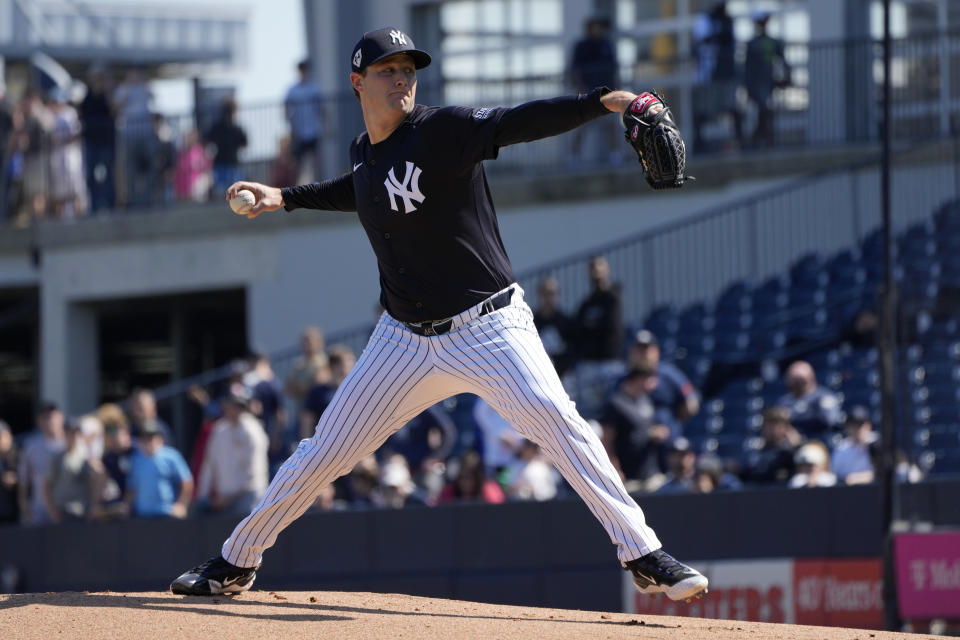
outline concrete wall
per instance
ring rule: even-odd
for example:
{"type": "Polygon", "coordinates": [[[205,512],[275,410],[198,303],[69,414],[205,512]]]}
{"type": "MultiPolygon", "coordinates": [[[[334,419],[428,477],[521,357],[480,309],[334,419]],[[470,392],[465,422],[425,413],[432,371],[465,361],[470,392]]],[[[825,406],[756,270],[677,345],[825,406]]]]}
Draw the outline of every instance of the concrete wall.
{"type": "MultiPolygon", "coordinates": [[[[620,611],[622,574],[611,542],[581,500],[358,511],[305,515],[282,533],[258,574],[256,589],[291,588],[390,592],[508,604],[620,611]]],[[[883,543],[878,486],[802,490],[770,489],[705,495],[637,496],[649,520],[669,552],[682,559],[707,561],[720,559],[876,557],[882,555],[883,543]]],[[[18,568],[27,591],[91,590],[162,590],[181,572],[215,554],[237,518],[214,517],[188,521],[150,520],[28,528],[0,527],[0,564],[18,568]]],[[[902,486],[901,515],[906,520],[953,526],[960,524],[956,481],[902,486]]]]}

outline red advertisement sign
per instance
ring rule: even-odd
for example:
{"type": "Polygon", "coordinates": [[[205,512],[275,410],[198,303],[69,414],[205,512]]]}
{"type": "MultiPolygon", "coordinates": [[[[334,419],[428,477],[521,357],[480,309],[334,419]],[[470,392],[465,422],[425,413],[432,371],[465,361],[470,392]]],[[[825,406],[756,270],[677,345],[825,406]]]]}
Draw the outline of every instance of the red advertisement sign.
{"type": "Polygon", "coordinates": [[[800,624],[878,629],[882,629],[884,625],[882,594],[882,564],[879,559],[831,560],[794,560],[794,587],[796,623],[800,624]]]}
{"type": "Polygon", "coordinates": [[[624,575],[624,612],[766,622],[776,622],[881,629],[884,624],[882,605],[882,567],[880,559],[829,559],[797,560],[785,559],[723,561],[690,563],[710,579],[709,594],[701,600],[695,600],[691,603],[674,602],[662,595],[654,599],[640,594],[634,589],[629,574],[624,575]]]}
{"type": "Polygon", "coordinates": [[[960,619],[960,533],[933,533],[929,534],[903,534],[895,537],[895,561],[900,615],[905,619],[928,619],[937,618],[960,619]]]}
{"type": "Polygon", "coordinates": [[[706,575],[710,581],[709,594],[702,599],[689,603],[672,601],[663,595],[653,598],[640,594],[628,579],[624,587],[628,600],[625,604],[625,611],[650,614],[784,623],[792,621],[791,560],[777,560],[727,561],[692,564],[706,575]]]}

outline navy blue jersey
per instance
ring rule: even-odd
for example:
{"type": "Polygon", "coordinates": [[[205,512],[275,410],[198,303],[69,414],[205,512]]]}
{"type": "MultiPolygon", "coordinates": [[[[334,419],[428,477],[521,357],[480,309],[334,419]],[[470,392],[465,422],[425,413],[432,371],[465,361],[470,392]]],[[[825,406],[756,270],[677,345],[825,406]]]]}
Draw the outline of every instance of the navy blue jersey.
{"type": "Polygon", "coordinates": [[[396,319],[407,322],[443,319],[459,313],[507,287],[515,279],[501,237],[482,161],[496,158],[500,147],[559,134],[608,112],[599,99],[608,89],[602,87],[587,94],[531,102],[512,108],[416,107],[387,139],[373,145],[365,132],[350,147],[352,173],[325,182],[282,189],[286,209],[300,207],[357,212],[379,263],[382,306],[396,319]]]}

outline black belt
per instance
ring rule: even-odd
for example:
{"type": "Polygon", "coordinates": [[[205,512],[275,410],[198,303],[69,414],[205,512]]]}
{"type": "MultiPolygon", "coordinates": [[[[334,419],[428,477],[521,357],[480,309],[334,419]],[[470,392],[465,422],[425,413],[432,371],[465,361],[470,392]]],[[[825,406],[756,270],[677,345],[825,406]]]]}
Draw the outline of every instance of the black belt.
{"type": "MultiPolygon", "coordinates": [[[[453,317],[446,319],[413,323],[404,322],[403,324],[409,329],[415,333],[424,336],[431,336],[440,335],[448,332],[452,327],[453,317]]],[[[509,305],[512,297],[513,289],[512,287],[504,291],[483,301],[480,312],[478,317],[486,315],[509,305]]]]}

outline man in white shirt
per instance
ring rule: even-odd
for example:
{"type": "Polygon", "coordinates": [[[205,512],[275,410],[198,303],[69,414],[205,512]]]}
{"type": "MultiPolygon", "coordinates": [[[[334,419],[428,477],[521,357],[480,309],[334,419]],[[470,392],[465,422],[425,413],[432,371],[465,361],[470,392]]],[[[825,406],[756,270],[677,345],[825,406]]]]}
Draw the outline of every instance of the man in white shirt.
{"type": "Polygon", "coordinates": [[[223,417],[214,425],[199,476],[198,499],[206,502],[212,511],[239,514],[248,513],[261,498],[268,484],[268,459],[269,439],[261,424],[247,409],[247,399],[233,394],[222,400],[223,417]]]}

